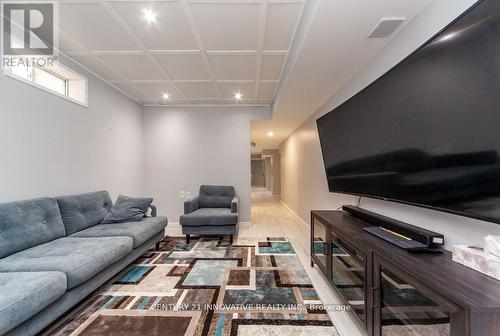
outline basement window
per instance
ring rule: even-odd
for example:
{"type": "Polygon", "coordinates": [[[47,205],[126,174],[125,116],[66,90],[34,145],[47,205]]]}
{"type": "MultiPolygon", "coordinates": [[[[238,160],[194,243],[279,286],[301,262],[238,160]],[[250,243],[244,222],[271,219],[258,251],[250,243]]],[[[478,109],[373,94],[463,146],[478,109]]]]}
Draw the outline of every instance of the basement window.
{"type": "Polygon", "coordinates": [[[34,65],[30,65],[19,63],[8,69],[7,75],[11,77],[41,89],[54,94],[58,96],[87,107],[87,79],[73,71],[59,64],[45,67],[34,65]]]}

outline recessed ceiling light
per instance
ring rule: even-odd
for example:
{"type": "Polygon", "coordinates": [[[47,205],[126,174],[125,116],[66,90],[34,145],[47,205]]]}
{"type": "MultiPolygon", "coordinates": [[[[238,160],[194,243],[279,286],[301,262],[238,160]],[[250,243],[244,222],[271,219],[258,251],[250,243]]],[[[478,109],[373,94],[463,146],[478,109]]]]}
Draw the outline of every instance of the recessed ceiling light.
{"type": "Polygon", "coordinates": [[[243,97],[243,95],[239,92],[238,92],[234,94],[234,98],[237,100],[241,100],[243,97]]]}
{"type": "Polygon", "coordinates": [[[270,131],[267,133],[268,138],[269,137],[273,137],[274,136],[274,132],[270,131]]]}
{"type": "Polygon", "coordinates": [[[170,97],[168,93],[163,93],[162,95],[163,99],[168,100],[170,99],[170,97]]]}
{"type": "Polygon", "coordinates": [[[148,23],[152,23],[156,22],[157,13],[156,13],[151,9],[143,9],[143,17],[148,23]]]}

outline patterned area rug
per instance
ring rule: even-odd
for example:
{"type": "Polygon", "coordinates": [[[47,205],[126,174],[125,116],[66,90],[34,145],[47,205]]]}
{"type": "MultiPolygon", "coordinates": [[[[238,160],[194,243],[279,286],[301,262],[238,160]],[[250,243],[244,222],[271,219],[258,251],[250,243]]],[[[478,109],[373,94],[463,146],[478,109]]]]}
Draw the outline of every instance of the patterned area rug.
{"type": "Polygon", "coordinates": [[[322,309],[321,302],[291,244],[285,237],[269,237],[257,239],[241,238],[231,246],[224,240],[217,238],[192,239],[188,245],[183,238],[166,237],[161,244],[160,251],[151,250],[138,259],[111,283],[102,287],[94,296],[77,308],[47,334],[53,336],[81,335],[104,336],[160,335],[175,336],[275,336],[279,335],[298,336],[338,336],[326,311],[322,309]]]}

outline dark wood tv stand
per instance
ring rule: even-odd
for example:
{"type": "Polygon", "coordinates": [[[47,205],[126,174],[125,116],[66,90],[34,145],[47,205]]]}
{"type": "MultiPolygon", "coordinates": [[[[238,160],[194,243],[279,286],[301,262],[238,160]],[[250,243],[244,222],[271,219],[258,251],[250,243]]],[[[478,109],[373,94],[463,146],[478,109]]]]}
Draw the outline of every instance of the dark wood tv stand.
{"type": "Polygon", "coordinates": [[[500,336],[500,281],[492,278],[452,261],[450,252],[439,255],[412,254],[362,230],[369,223],[355,218],[343,211],[311,211],[311,263],[318,267],[337,291],[342,295],[351,306],[370,336],[423,335],[482,336],[500,336]]]}

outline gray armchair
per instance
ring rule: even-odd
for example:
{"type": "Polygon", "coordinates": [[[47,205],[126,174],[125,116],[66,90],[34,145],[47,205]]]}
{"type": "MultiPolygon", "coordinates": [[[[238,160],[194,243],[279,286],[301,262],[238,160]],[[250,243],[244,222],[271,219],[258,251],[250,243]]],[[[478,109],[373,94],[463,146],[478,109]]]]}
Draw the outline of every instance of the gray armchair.
{"type": "Polygon", "coordinates": [[[199,191],[199,195],[194,198],[184,202],[184,214],[180,218],[180,223],[182,227],[182,233],[186,235],[186,242],[189,243],[190,235],[229,235],[231,245],[233,242],[233,235],[236,233],[238,221],[238,198],[235,193],[234,187],[230,186],[220,186],[202,185],[199,191]]]}

